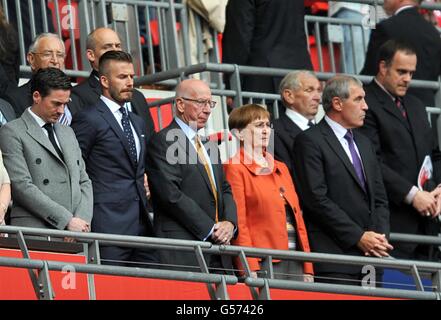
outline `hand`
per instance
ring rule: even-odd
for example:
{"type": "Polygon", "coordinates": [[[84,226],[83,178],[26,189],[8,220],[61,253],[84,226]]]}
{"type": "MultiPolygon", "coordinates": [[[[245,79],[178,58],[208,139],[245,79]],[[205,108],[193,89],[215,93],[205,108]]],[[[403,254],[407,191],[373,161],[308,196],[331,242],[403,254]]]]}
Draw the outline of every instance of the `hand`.
{"type": "Polygon", "coordinates": [[[149,201],[151,196],[151,195],[148,183],[148,179],[147,174],[144,174],[144,185],[146,192],[146,196],[149,201]]]}
{"type": "Polygon", "coordinates": [[[76,239],[71,237],[64,237],[64,242],[67,242],[72,243],[76,242],[76,239]]]}
{"type": "Polygon", "coordinates": [[[431,194],[435,197],[437,205],[436,206],[436,210],[435,214],[431,215],[432,218],[434,218],[440,215],[441,211],[441,187],[437,187],[431,192],[429,193],[431,194]]]}
{"type": "Polygon", "coordinates": [[[256,271],[252,271],[250,275],[251,278],[256,279],[258,278],[257,273],[256,271]]]}
{"type": "Polygon", "coordinates": [[[212,240],[217,244],[226,244],[224,245],[230,244],[230,240],[231,240],[234,234],[234,226],[231,222],[227,221],[220,221],[214,225],[214,229],[212,235],[212,240]]]}
{"type": "Polygon", "coordinates": [[[368,231],[363,233],[363,234],[357,245],[363,253],[367,256],[385,257],[389,256],[388,251],[393,250],[393,246],[390,245],[384,234],[380,234],[372,231],[368,231]]]}
{"type": "Polygon", "coordinates": [[[306,282],[313,283],[314,281],[314,276],[310,274],[304,274],[303,277],[303,281],[306,282]]]}
{"type": "Polygon", "coordinates": [[[412,202],[412,204],[414,207],[421,215],[426,216],[433,216],[437,214],[438,205],[437,203],[437,199],[435,198],[436,192],[435,194],[424,191],[418,190],[412,202]]]}
{"type": "Polygon", "coordinates": [[[70,220],[70,221],[67,226],[67,230],[77,232],[90,232],[90,226],[87,222],[80,218],[74,217],[70,220]]]}

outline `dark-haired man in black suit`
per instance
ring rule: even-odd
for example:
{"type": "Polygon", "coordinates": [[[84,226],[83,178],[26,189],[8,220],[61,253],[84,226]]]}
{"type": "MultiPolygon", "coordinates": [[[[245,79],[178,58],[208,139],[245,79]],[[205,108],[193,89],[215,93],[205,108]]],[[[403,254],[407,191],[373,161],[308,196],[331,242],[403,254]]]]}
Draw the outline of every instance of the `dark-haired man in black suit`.
{"type": "MultiPolygon", "coordinates": [[[[367,107],[361,82],[355,78],[347,76],[338,76],[329,80],[324,89],[322,99],[326,116],[319,124],[299,134],[294,143],[294,168],[298,181],[298,187],[312,251],[325,253],[387,257],[392,248],[387,239],[389,231],[389,214],[387,198],[379,165],[372,145],[367,138],[352,130],[362,126],[367,107]]],[[[361,266],[326,263],[314,263],[315,281],[345,284],[359,284],[364,276],[361,266]]],[[[377,270],[377,280],[382,273],[377,270]]]]}
{"type": "MultiPolygon", "coordinates": [[[[441,42],[440,35],[436,28],[421,15],[418,13],[418,5],[422,0],[385,0],[383,6],[387,14],[391,15],[391,17],[378,23],[372,31],[366,55],[365,64],[360,74],[372,75],[376,75],[378,71],[378,53],[381,46],[388,40],[393,39],[407,42],[415,48],[418,62],[413,78],[415,79],[436,81],[441,74],[441,42]]],[[[434,100],[435,92],[431,89],[409,89],[409,92],[417,97],[423,102],[423,106],[428,106],[435,107],[434,100]]]]}
{"type": "MultiPolygon", "coordinates": [[[[360,131],[371,139],[382,162],[382,171],[388,196],[391,215],[391,232],[427,235],[438,234],[440,230],[437,222],[441,204],[441,188],[436,188],[440,182],[441,166],[441,154],[436,144],[432,138],[431,131],[424,105],[414,96],[407,94],[407,90],[417,65],[417,57],[414,50],[407,45],[390,39],[380,48],[378,62],[378,72],[375,78],[369,85],[365,86],[366,100],[369,106],[364,125],[360,131]],[[420,169],[426,156],[430,159],[433,166],[433,176],[422,186],[423,190],[418,188],[417,180],[420,169]]],[[[394,256],[409,259],[427,259],[429,253],[426,248],[412,243],[395,243],[394,256]]]]}

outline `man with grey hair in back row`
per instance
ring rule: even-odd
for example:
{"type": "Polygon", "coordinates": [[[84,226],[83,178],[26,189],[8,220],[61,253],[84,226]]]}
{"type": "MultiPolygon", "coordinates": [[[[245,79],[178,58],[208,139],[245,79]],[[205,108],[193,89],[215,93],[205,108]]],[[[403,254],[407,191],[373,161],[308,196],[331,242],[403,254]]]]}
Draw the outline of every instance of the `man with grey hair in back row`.
{"type": "MultiPolygon", "coordinates": [[[[373,147],[369,139],[352,130],[363,125],[368,106],[365,101],[365,94],[361,82],[354,77],[340,75],[330,79],[324,89],[322,99],[326,115],[319,124],[299,134],[294,142],[294,169],[296,173],[298,193],[302,202],[304,217],[308,232],[312,252],[363,256],[387,257],[392,247],[387,240],[389,232],[389,215],[388,202],[380,167],[373,147]]],[[[345,265],[329,263],[315,263],[315,281],[342,284],[358,284],[368,276],[371,286],[374,279],[380,280],[382,271],[378,270],[369,270],[369,275],[360,265],[345,265]]]]}
{"type": "Polygon", "coordinates": [[[285,113],[281,115],[278,119],[274,121],[274,155],[276,159],[285,163],[293,176],[292,165],[292,149],[295,137],[302,131],[307,129],[315,123],[315,117],[318,111],[321,97],[321,84],[313,72],[305,70],[300,70],[288,73],[281,82],[279,90],[282,102],[286,109],[285,113]]]}
{"type": "MultiPolygon", "coordinates": [[[[54,67],[63,71],[65,67],[65,47],[63,41],[57,34],[49,33],[42,33],[36,36],[29,48],[27,55],[27,59],[33,75],[39,70],[50,67],[54,67]]],[[[20,117],[25,110],[33,104],[32,94],[29,82],[6,94],[5,98],[13,107],[17,117],[20,117]]],[[[72,119],[69,109],[65,106],[63,114],[60,117],[58,121],[63,124],[69,125],[72,119]]]]}

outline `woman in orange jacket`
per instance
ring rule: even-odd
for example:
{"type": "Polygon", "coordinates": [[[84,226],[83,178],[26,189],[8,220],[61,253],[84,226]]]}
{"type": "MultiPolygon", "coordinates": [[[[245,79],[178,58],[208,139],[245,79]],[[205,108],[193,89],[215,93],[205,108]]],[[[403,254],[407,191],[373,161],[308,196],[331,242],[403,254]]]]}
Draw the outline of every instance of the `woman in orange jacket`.
{"type": "MultiPolygon", "coordinates": [[[[261,106],[254,104],[250,104],[234,109],[229,116],[229,127],[233,134],[240,142],[240,149],[224,166],[226,177],[231,186],[234,198],[237,204],[238,224],[239,233],[237,239],[233,241],[233,245],[286,250],[297,250],[306,252],[310,251],[308,239],[296,191],[289,172],[285,164],[274,159],[266,149],[270,140],[271,130],[268,111],[261,106]]],[[[311,263],[303,263],[292,260],[273,261],[274,278],[285,279],[301,280],[312,282],[313,267],[311,263]]],[[[255,277],[261,268],[259,258],[248,258],[248,264],[255,277]]],[[[243,272],[243,268],[237,258],[236,267],[243,272]]]]}

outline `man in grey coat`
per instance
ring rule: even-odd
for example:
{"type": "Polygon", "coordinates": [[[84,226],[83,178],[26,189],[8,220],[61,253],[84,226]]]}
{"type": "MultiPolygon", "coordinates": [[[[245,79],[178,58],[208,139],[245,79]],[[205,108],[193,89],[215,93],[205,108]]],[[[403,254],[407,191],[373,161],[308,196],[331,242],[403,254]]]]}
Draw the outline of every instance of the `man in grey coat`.
{"type": "Polygon", "coordinates": [[[10,176],[12,190],[13,206],[11,213],[11,224],[18,226],[59,229],[80,232],[89,232],[93,209],[92,184],[86,172],[80,149],[74,133],[70,127],[62,125],[57,121],[64,112],[64,106],[69,101],[71,86],[69,78],[59,69],[50,67],[39,71],[31,78],[31,89],[33,101],[32,106],[24,111],[20,118],[10,122],[0,128],[0,149],[2,150],[4,163],[10,176]]]}

